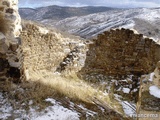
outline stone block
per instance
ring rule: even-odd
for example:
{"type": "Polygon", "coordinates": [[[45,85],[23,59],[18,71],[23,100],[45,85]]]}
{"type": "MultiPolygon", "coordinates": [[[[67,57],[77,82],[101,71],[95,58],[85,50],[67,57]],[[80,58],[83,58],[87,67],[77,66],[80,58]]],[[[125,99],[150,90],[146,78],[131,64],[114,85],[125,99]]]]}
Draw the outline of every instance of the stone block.
{"type": "Polygon", "coordinates": [[[0,45],[5,43],[6,38],[4,34],[0,32],[0,45]]]}
{"type": "Polygon", "coordinates": [[[2,44],[1,46],[0,44],[0,53],[5,54],[6,54],[8,50],[8,46],[6,44],[2,44]]]}
{"type": "Polygon", "coordinates": [[[3,0],[2,5],[4,5],[8,7],[10,7],[10,2],[8,1],[4,1],[3,0]]]}
{"type": "Polygon", "coordinates": [[[16,51],[18,48],[18,44],[12,44],[11,43],[10,48],[13,52],[17,52],[16,51]]]}
{"type": "Polygon", "coordinates": [[[4,11],[4,7],[0,7],[0,11],[4,12],[2,11],[4,11]]]}
{"type": "Polygon", "coordinates": [[[14,15],[10,14],[6,14],[5,17],[6,19],[11,21],[10,23],[11,25],[13,21],[14,24],[14,21],[18,18],[14,15]]]}

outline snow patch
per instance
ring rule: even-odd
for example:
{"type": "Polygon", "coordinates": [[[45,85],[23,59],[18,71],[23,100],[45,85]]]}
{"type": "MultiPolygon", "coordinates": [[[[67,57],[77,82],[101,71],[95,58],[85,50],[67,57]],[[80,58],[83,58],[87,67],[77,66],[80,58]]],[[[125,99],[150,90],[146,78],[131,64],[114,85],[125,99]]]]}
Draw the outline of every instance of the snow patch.
{"type": "Polygon", "coordinates": [[[149,89],[150,94],[154,96],[155,97],[160,98],[160,89],[156,86],[150,86],[149,89]]]}
{"type": "Polygon", "coordinates": [[[77,112],[69,110],[70,109],[65,108],[57,103],[54,99],[50,98],[49,98],[47,99],[46,100],[46,101],[51,103],[52,104],[54,105],[49,107],[48,107],[42,112],[38,115],[34,115],[36,116],[31,119],[33,120],[79,120],[79,116],[77,112]]]}
{"type": "MultiPolygon", "coordinates": [[[[7,98],[4,98],[2,93],[0,93],[0,120],[7,120],[11,118],[9,117],[13,117],[14,120],[23,120],[21,119],[30,120],[79,120],[79,117],[78,112],[70,110],[70,109],[63,107],[60,103],[55,100],[51,98],[46,99],[46,102],[50,102],[52,105],[48,107],[44,110],[40,112],[37,112],[38,107],[33,107],[29,106],[29,108],[30,108],[28,112],[25,110],[21,108],[17,109],[13,109],[12,105],[8,102],[7,98]]],[[[30,100],[28,105],[33,104],[33,102],[34,101],[30,100]]],[[[92,113],[91,111],[90,113],[92,113]]]]}
{"type": "Polygon", "coordinates": [[[131,116],[135,114],[136,112],[136,105],[132,103],[130,103],[127,101],[123,101],[122,104],[123,109],[125,113],[127,116],[131,116]]]}
{"type": "Polygon", "coordinates": [[[130,89],[128,88],[123,88],[123,92],[128,94],[130,91],[130,89]]]}
{"type": "Polygon", "coordinates": [[[0,110],[0,119],[4,119],[2,120],[9,119],[7,118],[11,116],[11,114],[10,114],[13,109],[14,108],[12,108],[10,103],[7,103],[9,102],[5,99],[4,98],[1,92],[0,95],[0,107],[1,105],[0,110]]]}
{"type": "Polygon", "coordinates": [[[90,110],[89,110],[81,105],[78,105],[78,107],[79,107],[85,111],[86,111],[86,115],[89,116],[87,115],[93,116],[98,113],[95,112],[90,110]]]}
{"type": "Polygon", "coordinates": [[[45,34],[46,34],[50,31],[44,28],[40,27],[39,27],[39,32],[45,34]]]}
{"type": "Polygon", "coordinates": [[[155,73],[153,71],[150,75],[149,81],[153,81],[153,80],[155,73]]]}

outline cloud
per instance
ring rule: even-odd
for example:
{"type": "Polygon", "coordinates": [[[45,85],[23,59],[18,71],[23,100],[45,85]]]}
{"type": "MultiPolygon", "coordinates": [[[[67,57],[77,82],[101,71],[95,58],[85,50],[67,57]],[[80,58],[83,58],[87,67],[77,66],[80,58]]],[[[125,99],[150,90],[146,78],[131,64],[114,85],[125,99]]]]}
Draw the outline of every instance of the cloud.
{"type": "Polygon", "coordinates": [[[69,6],[77,6],[75,7],[80,6],[100,6],[117,7],[160,7],[160,0],[19,0],[19,6],[22,7],[36,7],[52,5],[69,6]]]}

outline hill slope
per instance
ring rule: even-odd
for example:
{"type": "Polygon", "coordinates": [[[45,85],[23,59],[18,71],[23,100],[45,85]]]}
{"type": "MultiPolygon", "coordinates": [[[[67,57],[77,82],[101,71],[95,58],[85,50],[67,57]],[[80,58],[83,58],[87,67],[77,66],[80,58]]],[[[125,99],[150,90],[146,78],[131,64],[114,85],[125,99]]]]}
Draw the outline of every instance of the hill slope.
{"type": "Polygon", "coordinates": [[[22,18],[30,20],[34,20],[41,21],[45,19],[60,20],[70,17],[77,16],[81,16],[90,14],[95,13],[102,12],[110,10],[113,10],[113,8],[105,7],[90,7],[92,6],[84,7],[63,7],[52,5],[54,6],[42,7],[34,9],[30,8],[21,8],[20,7],[19,12],[22,18]]]}
{"type": "MultiPolygon", "coordinates": [[[[118,28],[122,27],[127,28],[133,28],[140,32],[141,33],[149,37],[151,37],[160,38],[160,28],[159,30],[160,25],[159,20],[160,22],[160,8],[154,8],[150,9],[144,8],[140,8],[138,9],[134,9],[116,10],[108,11],[100,13],[97,13],[85,16],[79,17],[74,17],[65,19],[60,21],[55,24],[53,24],[54,27],[58,27],[62,30],[65,31],[69,31],[69,33],[75,34],[80,36],[82,37],[89,38],[97,35],[98,34],[103,32],[112,28],[118,28]]],[[[49,20],[44,23],[49,24],[50,24],[49,20]]]]}
{"type": "Polygon", "coordinates": [[[78,7],[80,8],[68,7],[51,6],[47,7],[44,7],[35,9],[25,8],[19,10],[22,17],[22,18],[41,22],[42,23],[51,27],[55,27],[63,31],[66,31],[72,34],[78,35],[84,38],[90,38],[96,36],[96,35],[112,28],[122,28],[120,27],[129,28],[133,28],[137,30],[138,32],[143,34],[149,37],[153,37],[156,39],[160,38],[160,28],[159,30],[160,22],[160,8],[146,8],[124,9],[116,9],[104,7],[78,7]]]}

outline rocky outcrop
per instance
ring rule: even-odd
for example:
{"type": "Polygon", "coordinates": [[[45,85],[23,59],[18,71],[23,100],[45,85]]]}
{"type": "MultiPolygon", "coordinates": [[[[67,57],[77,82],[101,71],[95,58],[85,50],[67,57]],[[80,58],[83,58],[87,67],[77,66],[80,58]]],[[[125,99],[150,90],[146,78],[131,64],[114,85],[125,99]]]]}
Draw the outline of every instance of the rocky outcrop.
{"type": "Polygon", "coordinates": [[[119,29],[107,31],[97,36],[97,39],[93,40],[93,44],[91,44],[90,43],[88,52],[86,54],[86,58],[85,65],[80,72],[80,74],[84,74],[84,77],[86,74],[99,73],[104,74],[108,76],[112,76],[117,78],[121,78],[126,76],[129,75],[135,75],[140,76],[143,74],[149,73],[149,72],[153,71],[156,65],[156,64],[160,59],[160,48],[158,44],[157,44],[151,39],[145,37],[144,38],[142,34],[135,33],[134,31],[127,29],[125,29],[121,28],[123,29],[119,29]]]}
{"type": "Polygon", "coordinates": [[[0,64],[2,64],[0,67],[0,79],[3,80],[9,79],[13,80],[17,79],[16,80],[20,78],[20,74],[21,62],[19,54],[20,53],[20,49],[19,45],[21,44],[21,41],[19,37],[21,30],[21,21],[20,17],[18,13],[18,0],[1,0],[0,3],[0,41],[0,64]]]}
{"type": "Polygon", "coordinates": [[[138,100],[137,105],[137,114],[136,116],[138,120],[151,120],[149,119],[159,120],[160,108],[160,62],[158,62],[156,68],[153,73],[141,77],[141,81],[138,100]]]}

